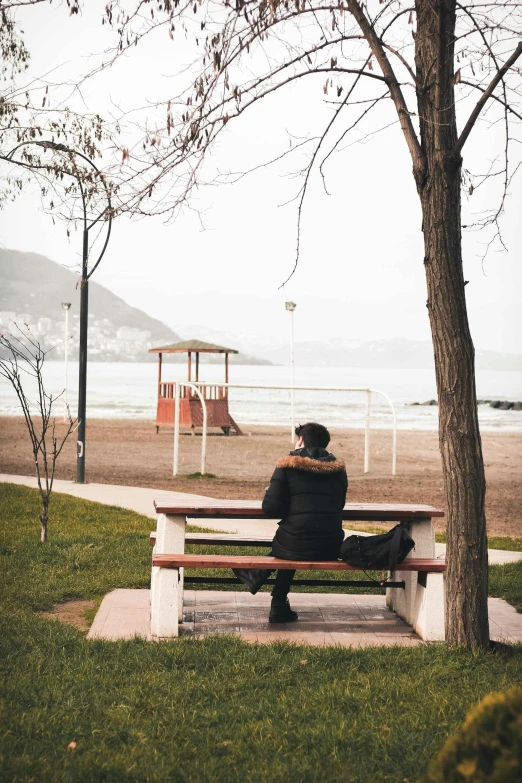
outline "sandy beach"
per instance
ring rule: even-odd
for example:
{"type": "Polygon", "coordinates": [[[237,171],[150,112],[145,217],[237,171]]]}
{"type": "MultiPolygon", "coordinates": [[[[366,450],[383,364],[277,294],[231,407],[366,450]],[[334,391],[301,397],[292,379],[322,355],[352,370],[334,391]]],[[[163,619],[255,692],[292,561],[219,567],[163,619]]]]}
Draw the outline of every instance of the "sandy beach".
{"type": "MultiPolygon", "coordinates": [[[[245,437],[227,437],[213,433],[208,436],[206,471],[217,477],[189,479],[186,475],[200,470],[201,437],[183,433],[180,440],[180,476],[172,478],[173,429],[162,429],[157,436],[152,420],[92,419],[87,424],[86,473],[87,481],[176,490],[223,498],[261,498],[277,459],[291,449],[289,430],[281,427],[244,426],[245,437]]],[[[331,451],[346,461],[350,482],[348,499],[354,502],[421,502],[444,508],[443,486],[437,432],[399,431],[397,445],[397,476],[391,477],[391,431],[372,430],[370,448],[370,473],[363,474],[364,434],[361,430],[332,429],[331,451]]],[[[488,433],[482,436],[488,490],[486,502],[489,535],[522,535],[522,433],[488,433]]],[[[30,444],[23,419],[16,417],[0,417],[0,472],[21,475],[34,475],[30,444]]],[[[60,458],[56,478],[74,479],[76,474],[76,440],[73,436],[66,445],[60,458]]]]}

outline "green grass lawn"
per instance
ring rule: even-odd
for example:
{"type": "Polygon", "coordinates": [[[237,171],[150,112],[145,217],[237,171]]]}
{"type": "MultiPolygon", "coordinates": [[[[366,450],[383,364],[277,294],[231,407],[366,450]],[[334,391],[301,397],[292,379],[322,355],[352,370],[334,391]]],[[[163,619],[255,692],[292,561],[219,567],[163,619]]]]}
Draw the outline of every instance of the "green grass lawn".
{"type": "MultiPolygon", "coordinates": [[[[518,537],[498,536],[488,536],[488,548],[492,549],[508,551],[522,551],[522,538],[518,537]]],[[[439,543],[446,543],[446,532],[441,532],[436,534],[436,541],[439,543]]]]}
{"type": "MultiPolygon", "coordinates": [[[[36,491],[4,483],[0,488],[0,557],[2,602],[0,612],[0,669],[2,676],[0,707],[0,781],[193,781],[197,783],[260,782],[405,783],[417,781],[450,732],[456,731],[469,707],[493,690],[502,690],[522,680],[522,647],[516,647],[508,658],[490,654],[473,655],[438,644],[415,648],[316,648],[284,644],[250,645],[233,638],[182,639],[154,644],[138,640],[116,643],[87,641],[81,632],[37,614],[59,602],[74,598],[96,598],[116,587],[146,587],[150,576],[149,519],[127,511],[58,495],[52,496],[49,544],[40,545],[36,491]],[[74,740],[77,749],[68,752],[67,745],[74,740]]],[[[522,603],[520,570],[495,587],[522,603]]],[[[491,574],[506,573],[507,566],[491,568],[491,574]]]]}
{"type": "MultiPolygon", "coordinates": [[[[488,536],[488,548],[509,551],[522,551],[522,538],[518,537],[498,536],[488,536]]],[[[387,526],[370,524],[356,527],[358,531],[376,534],[385,533],[393,527],[393,523],[387,526]]],[[[446,543],[446,534],[444,531],[436,532],[435,538],[437,543],[446,543]]],[[[346,523],[342,526],[351,530],[350,523],[346,523]]]]}

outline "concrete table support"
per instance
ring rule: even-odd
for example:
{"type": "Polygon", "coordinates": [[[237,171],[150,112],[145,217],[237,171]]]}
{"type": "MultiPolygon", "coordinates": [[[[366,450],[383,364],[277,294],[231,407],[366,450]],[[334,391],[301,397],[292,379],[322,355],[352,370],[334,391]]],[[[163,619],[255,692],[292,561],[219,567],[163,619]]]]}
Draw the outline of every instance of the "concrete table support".
{"type": "MultiPolygon", "coordinates": [[[[425,641],[445,641],[444,610],[444,573],[421,573],[401,571],[399,566],[391,576],[393,580],[405,581],[405,589],[392,588],[387,590],[386,600],[387,606],[414,628],[415,632],[425,641]]],[[[410,520],[406,522],[406,528],[415,542],[415,549],[409,554],[407,559],[416,558],[435,558],[435,534],[431,518],[410,520]]]]}
{"type": "MultiPolygon", "coordinates": [[[[151,576],[151,634],[153,638],[169,638],[178,635],[178,626],[183,620],[184,569],[163,569],[153,566],[151,576]]],[[[162,513],[158,515],[154,554],[183,554],[185,550],[186,515],[171,515],[162,513]]]]}

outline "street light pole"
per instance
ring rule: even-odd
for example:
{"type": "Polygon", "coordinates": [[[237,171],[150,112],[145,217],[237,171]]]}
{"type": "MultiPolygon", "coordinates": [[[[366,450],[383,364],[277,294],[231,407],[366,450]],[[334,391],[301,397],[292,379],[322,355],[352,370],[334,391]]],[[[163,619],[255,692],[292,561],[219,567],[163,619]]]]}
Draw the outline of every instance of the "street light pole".
{"type": "Polygon", "coordinates": [[[102,181],[105,191],[108,207],[94,220],[88,225],[86,197],[81,179],[77,177],[83,208],[82,274],[81,279],[80,306],[79,374],[78,415],[77,466],[77,483],[85,483],[85,451],[86,429],[87,367],[88,300],[89,286],[89,279],[99,264],[105,252],[110,237],[112,225],[112,208],[109,191],[104,179],[99,170],[91,160],[81,153],[67,148],[63,145],[55,145],[55,149],[77,155],[90,164],[102,181]],[[89,272],[88,265],[89,246],[88,241],[89,232],[107,212],[108,218],[108,227],[105,242],[97,261],[89,272]]]}
{"type": "Polygon", "coordinates": [[[68,404],[68,344],[69,340],[68,329],[68,316],[71,303],[66,302],[62,302],[62,308],[65,314],[64,337],[64,421],[68,420],[69,413],[68,404]]]}
{"type": "Polygon", "coordinates": [[[80,327],[79,350],[79,381],[78,404],[78,428],[77,451],[77,483],[85,483],[85,447],[86,425],[86,397],[87,375],[87,348],[88,314],[88,231],[85,218],[84,220],[81,285],[80,296],[80,327]]]}
{"type": "Polygon", "coordinates": [[[290,348],[291,370],[291,386],[292,388],[290,393],[291,397],[291,442],[293,442],[295,434],[294,396],[294,342],[293,319],[293,313],[297,305],[291,301],[287,301],[285,305],[286,310],[290,312],[290,348]]]}
{"type": "Polygon", "coordinates": [[[93,168],[96,176],[101,180],[107,201],[107,207],[88,225],[87,210],[87,199],[83,184],[86,181],[73,163],[73,169],[66,172],[77,180],[83,208],[83,235],[80,310],[79,382],[78,414],[77,467],[77,483],[85,483],[85,456],[86,410],[87,355],[88,307],[88,281],[98,266],[105,252],[110,237],[112,225],[112,207],[109,189],[103,175],[93,162],[86,155],[63,144],[50,141],[38,140],[23,142],[10,151],[5,158],[31,170],[31,164],[23,161],[13,161],[13,154],[20,148],[28,144],[35,144],[43,148],[66,154],[71,162],[73,156],[81,158],[93,168]],[[89,272],[88,268],[88,233],[105,216],[107,220],[107,234],[100,255],[89,272]]]}

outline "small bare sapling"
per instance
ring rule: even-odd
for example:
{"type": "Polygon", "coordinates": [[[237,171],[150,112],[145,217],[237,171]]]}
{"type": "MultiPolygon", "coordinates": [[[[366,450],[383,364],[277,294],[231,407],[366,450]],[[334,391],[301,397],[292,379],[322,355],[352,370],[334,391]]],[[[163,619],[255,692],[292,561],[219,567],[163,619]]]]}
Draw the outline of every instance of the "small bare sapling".
{"type": "Polygon", "coordinates": [[[48,535],[49,506],[57,461],[68,438],[77,429],[77,419],[73,419],[67,404],[64,428],[57,434],[56,421],[53,412],[57,402],[62,396],[64,392],[54,396],[46,392],[43,377],[43,368],[46,356],[49,351],[44,351],[38,341],[27,326],[23,329],[16,325],[13,330],[15,334],[0,333],[0,374],[10,382],[18,398],[31,442],[36,474],[41,501],[41,511],[39,518],[41,525],[41,542],[47,542],[48,535]],[[35,402],[31,401],[26,391],[29,376],[35,379],[37,388],[35,402]]]}

